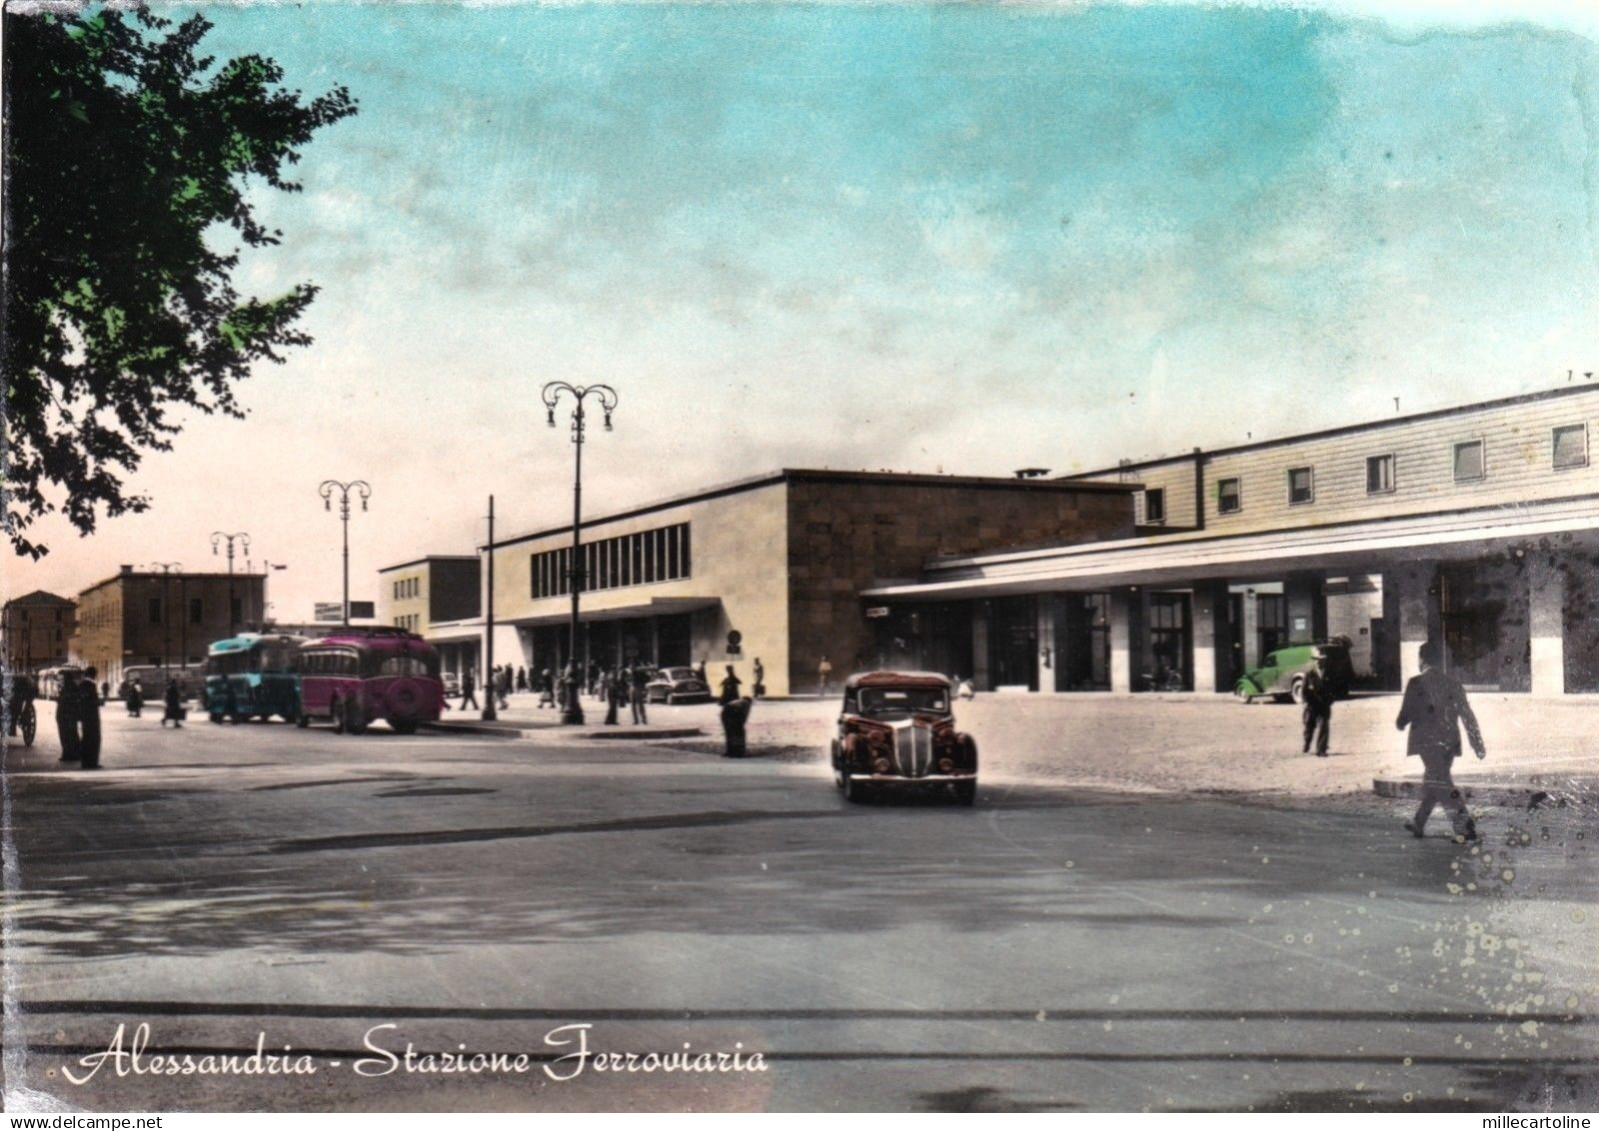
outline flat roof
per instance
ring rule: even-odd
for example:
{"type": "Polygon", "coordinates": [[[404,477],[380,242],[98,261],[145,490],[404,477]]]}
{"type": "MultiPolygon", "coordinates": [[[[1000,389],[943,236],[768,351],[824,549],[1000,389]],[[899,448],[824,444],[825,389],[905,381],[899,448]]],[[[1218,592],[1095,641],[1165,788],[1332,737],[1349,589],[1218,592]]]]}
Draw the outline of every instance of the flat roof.
{"type": "Polygon", "coordinates": [[[1599,385],[1584,384],[1410,414],[1393,418],[1336,427],[1206,450],[1196,448],[1188,452],[1134,461],[1099,470],[1076,473],[1070,476],[1057,477],[1056,481],[1074,481],[1084,478],[1121,474],[1146,468],[1189,461],[1197,456],[1220,456],[1357,433],[1400,426],[1422,421],[1587,393],[1599,393],[1599,385]]]}
{"type": "Polygon", "coordinates": [[[433,554],[400,563],[379,568],[377,572],[382,573],[408,568],[437,561],[479,561],[478,554],[433,554]]]}
{"type": "MultiPolygon", "coordinates": [[[[1134,485],[1118,483],[1084,482],[1061,478],[1053,479],[835,470],[827,469],[783,469],[776,471],[642,504],[629,509],[583,520],[582,527],[587,528],[695,503],[783,484],[798,483],[871,483],[893,487],[940,487],[1054,493],[1087,491],[1096,492],[1130,493],[1138,489],[1134,485]]],[[[571,526],[565,524],[495,540],[493,546],[499,548],[547,537],[572,530],[571,526]]],[[[486,542],[478,545],[481,550],[489,548],[486,542]]]]}

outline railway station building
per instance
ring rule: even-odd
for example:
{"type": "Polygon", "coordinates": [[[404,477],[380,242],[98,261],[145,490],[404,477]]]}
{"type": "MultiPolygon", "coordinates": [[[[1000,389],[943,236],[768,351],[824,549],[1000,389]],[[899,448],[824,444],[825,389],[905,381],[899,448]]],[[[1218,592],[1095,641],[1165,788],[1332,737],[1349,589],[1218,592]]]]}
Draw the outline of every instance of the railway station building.
{"type": "Polygon", "coordinates": [[[1419,646],[1430,637],[1446,642],[1450,665],[1468,687],[1545,696],[1599,692],[1599,472],[1589,446],[1599,419],[1599,387],[1575,387],[1103,469],[1054,482],[1119,485],[1132,491],[1136,512],[1132,536],[1089,542],[1063,535],[1049,546],[928,558],[915,581],[885,580],[861,587],[861,606],[873,612],[880,654],[886,663],[972,671],[979,687],[1055,692],[1174,690],[1229,693],[1240,674],[1278,646],[1343,637],[1366,687],[1395,689],[1418,670],[1419,646]]]}

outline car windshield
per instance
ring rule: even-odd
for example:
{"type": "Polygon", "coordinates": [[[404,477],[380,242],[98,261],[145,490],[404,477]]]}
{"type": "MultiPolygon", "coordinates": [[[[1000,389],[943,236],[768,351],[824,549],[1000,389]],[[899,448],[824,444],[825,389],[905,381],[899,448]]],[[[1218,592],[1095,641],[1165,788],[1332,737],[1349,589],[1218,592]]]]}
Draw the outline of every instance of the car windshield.
{"type": "Polygon", "coordinates": [[[861,713],[876,718],[907,716],[913,713],[925,713],[944,714],[949,712],[949,700],[947,691],[940,688],[862,688],[857,695],[861,713]]]}
{"type": "Polygon", "coordinates": [[[668,679],[677,682],[692,680],[697,678],[695,671],[689,668],[672,668],[663,670],[663,675],[668,679]]]}

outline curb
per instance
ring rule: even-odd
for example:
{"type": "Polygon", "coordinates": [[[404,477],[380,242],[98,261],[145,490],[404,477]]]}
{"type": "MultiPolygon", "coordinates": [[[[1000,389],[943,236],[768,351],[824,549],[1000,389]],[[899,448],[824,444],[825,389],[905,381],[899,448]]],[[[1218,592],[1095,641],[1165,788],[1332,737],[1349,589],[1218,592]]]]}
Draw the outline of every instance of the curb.
{"type": "Polygon", "coordinates": [[[452,733],[471,734],[510,739],[532,739],[553,738],[579,740],[634,740],[642,742],[699,737],[706,732],[700,727],[662,728],[641,732],[631,727],[600,730],[569,730],[553,725],[534,728],[522,728],[500,724],[459,721],[440,721],[435,723],[424,723],[421,728],[437,733],[452,733]]]}
{"type": "MultiPolygon", "coordinates": [[[[1456,786],[1464,800],[1480,804],[1505,805],[1528,809],[1599,803],[1599,788],[1593,782],[1575,782],[1568,778],[1559,778],[1545,782],[1534,776],[1526,781],[1477,783],[1456,781],[1456,786]]],[[[1420,778],[1374,778],[1373,791],[1377,796],[1396,799],[1419,799],[1423,782],[1420,778]]]]}

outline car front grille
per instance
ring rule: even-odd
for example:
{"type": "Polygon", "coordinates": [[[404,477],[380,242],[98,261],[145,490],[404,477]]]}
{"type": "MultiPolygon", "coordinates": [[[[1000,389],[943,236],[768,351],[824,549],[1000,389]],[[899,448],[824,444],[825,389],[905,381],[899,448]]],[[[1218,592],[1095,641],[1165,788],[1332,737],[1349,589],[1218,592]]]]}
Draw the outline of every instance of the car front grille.
{"type": "Polygon", "coordinates": [[[893,723],[895,769],[899,774],[909,777],[922,777],[929,772],[933,760],[932,737],[931,729],[910,720],[893,723]]]}

